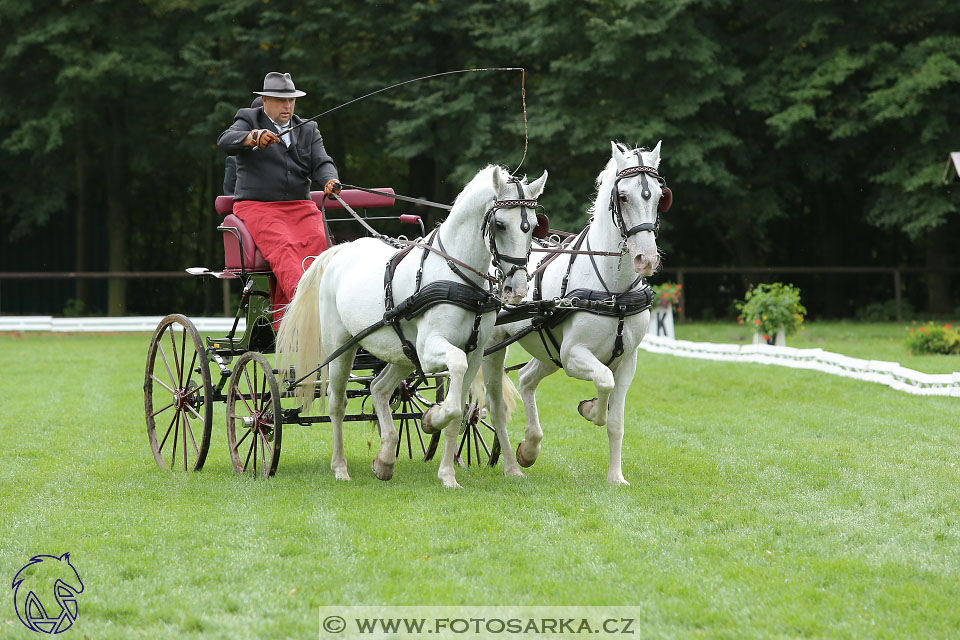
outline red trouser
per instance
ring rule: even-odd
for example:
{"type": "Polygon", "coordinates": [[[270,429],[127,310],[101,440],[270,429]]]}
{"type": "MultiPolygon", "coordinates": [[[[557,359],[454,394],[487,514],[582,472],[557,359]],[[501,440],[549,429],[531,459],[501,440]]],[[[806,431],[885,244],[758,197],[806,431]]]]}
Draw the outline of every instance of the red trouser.
{"type": "Polygon", "coordinates": [[[274,327],[278,327],[285,307],[292,299],[304,268],[310,266],[310,261],[303,262],[307,256],[317,256],[328,247],[321,213],[312,199],[274,202],[238,201],[234,203],[233,213],[244,222],[260,251],[271,267],[277,282],[275,290],[271,292],[274,311],[274,327]]]}

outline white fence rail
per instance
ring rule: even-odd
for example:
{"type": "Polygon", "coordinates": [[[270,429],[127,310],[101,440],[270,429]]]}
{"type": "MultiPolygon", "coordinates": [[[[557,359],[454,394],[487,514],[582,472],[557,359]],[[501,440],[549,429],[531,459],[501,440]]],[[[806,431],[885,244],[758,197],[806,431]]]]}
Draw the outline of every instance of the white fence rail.
{"type": "MultiPolygon", "coordinates": [[[[163,316],[56,318],[49,316],[0,316],[0,332],[40,331],[59,332],[153,332],[161,320],[163,316]]],[[[191,318],[200,333],[209,332],[227,332],[232,325],[233,318],[191,318]]],[[[238,331],[243,331],[245,327],[245,320],[241,318],[238,331]]]]}
{"type": "Polygon", "coordinates": [[[859,359],[818,349],[800,349],[788,347],[777,347],[764,344],[751,345],[722,344],[665,339],[647,335],[639,348],[649,352],[709,360],[766,364],[818,371],[835,375],[883,384],[897,390],[919,395],[930,395],[960,397],[960,373],[928,374],[905,368],[894,362],[859,359]]]}
{"type": "MultiPolygon", "coordinates": [[[[941,374],[928,374],[905,368],[894,362],[859,359],[818,349],[800,349],[788,347],[777,347],[764,344],[752,345],[723,344],[669,339],[649,335],[644,338],[640,348],[649,352],[717,361],[756,363],[819,371],[825,373],[883,384],[897,390],[919,395],[960,397],[960,372],[941,374]]],[[[0,332],[44,331],[59,332],[153,332],[162,316],[83,318],[54,318],[50,316],[0,316],[0,332]]],[[[233,318],[190,318],[201,333],[212,332],[226,333],[232,325],[233,318]]],[[[244,331],[245,321],[241,319],[238,331],[244,331]]]]}

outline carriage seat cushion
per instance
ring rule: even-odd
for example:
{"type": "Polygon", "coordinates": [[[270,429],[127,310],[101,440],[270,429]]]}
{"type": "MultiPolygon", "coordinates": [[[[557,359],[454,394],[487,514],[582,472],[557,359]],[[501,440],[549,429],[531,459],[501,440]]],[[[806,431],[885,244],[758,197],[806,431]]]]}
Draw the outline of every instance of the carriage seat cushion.
{"type": "MultiPolygon", "coordinates": [[[[239,270],[243,267],[248,271],[271,271],[270,267],[260,251],[256,246],[251,235],[242,221],[233,214],[227,214],[223,221],[222,226],[236,228],[242,240],[243,260],[241,265],[241,244],[236,235],[230,230],[223,231],[225,258],[225,270],[239,270]]],[[[233,199],[228,197],[232,208],[233,199]]]]}

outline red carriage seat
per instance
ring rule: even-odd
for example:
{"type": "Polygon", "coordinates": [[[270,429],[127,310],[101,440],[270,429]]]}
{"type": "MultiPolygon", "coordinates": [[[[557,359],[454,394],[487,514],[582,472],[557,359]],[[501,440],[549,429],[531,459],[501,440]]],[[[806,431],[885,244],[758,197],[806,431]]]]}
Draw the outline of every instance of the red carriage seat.
{"type": "MultiPolygon", "coordinates": [[[[252,237],[242,221],[232,213],[234,200],[232,196],[217,196],[215,204],[216,212],[225,217],[219,228],[223,233],[225,257],[225,271],[236,272],[270,272],[271,268],[255,244],[252,237]]],[[[341,190],[340,197],[353,208],[364,208],[392,206],[395,202],[394,198],[358,190],[345,190],[341,190]]],[[[325,209],[343,209],[342,205],[336,200],[328,198],[325,204],[325,209]]],[[[323,196],[323,191],[315,191],[310,194],[319,209],[323,196]]],[[[393,188],[380,188],[376,190],[394,194],[393,188]]]]}

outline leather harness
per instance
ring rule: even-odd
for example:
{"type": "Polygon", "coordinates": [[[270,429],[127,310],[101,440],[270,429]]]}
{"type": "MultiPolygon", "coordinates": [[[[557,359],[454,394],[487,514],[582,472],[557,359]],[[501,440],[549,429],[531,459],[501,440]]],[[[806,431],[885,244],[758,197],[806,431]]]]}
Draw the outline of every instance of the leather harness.
{"type": "MultiPolygon", "coordinates": [[[[485,350],[484,355],[489,355],[536,331],[550,360],[559,368],[563,368],[560,358],[560,345],[552,331],[572,314],[578,312],[619,318],[612,354],[605,364],[609,366],[615,359],[623,354],[623,330],[626,317],[638,314],[650,308],[655,293],[640,275],[623,292],[615,293],[610,290],[600,273],[590,246],[588,235],[590,223],[574,238],[567,238],[563,244],[572,243],[571,257],[561,283],[560,296],[551,300],[542,300],[542,281],[547,265],[560,254],[555,252],[541,260],[534,272],[534,290],[531,302],[516,305],[498,314],[497,325],[506,324],[531,317],[531,324],[515,335],[485,350]],[[588,258],[604,290],[579,289],[566,293],[573,264],[585,241],[588,258]],[[551,344],[556,354],[551,353],[551,344]]],[[[647,176],[653,176],[665,190],[666,182],[654,167],[644,165],[640,151],[646,149],[637,149],[638,166],[625,168],[617,173],[610,197],[609,210],[623,240],[642,231],[650,231],[658,235],[660,219],[660,208],[658,206],[656,223],[643,223],[627,229],[618,197],[618,184],[623,179],[639,175],[641,179],[641,197],[647,201],[651,196],[647,176]]]]}
{"type": "MultiPolygon", "coordinates": [[[[578,312],[619,318],[612,354],[605,364],[609,366],[615,359],[623,354],[623,330],[626,317],[638,314],[650,308],[655,292],[639,275],[623,292],[615,293],[610,291],[600,273],[592,254],[588,254],[595,272],[604,290],[576,289],[567,293],[568,280],[577,254],[573,252],[561,284],[560,296],[550,300],[542,300],[542,280],[546,265],[560,254],[548,255],[537,267],[532,301],[512,306],[498,315],[497,325],[506,324],[531,317],[531,324],[513,336],[485,350],[484,355],[489,355],[536,331],[550,360],[559,368],[564,368],[559,360],[560,345],[552,331],[572,314],[578,312]],[[552,354],[550,344],[556,353],[552,354]],[[638,284],[643,286],[635,290],[638,284]]],[[[576,252],[585,241],[589,251],[588,226],[574,239],[572,249],[576,252]]]]}
{"type": "MultiPolygon", "coordinates": [[[[454,263],[448,260],[447,266],[466,283],[443,280],[431,282],[422,287],[423,268],[429,250],[424,247],[417,273],[414,293],[395,306],[393,298],[393,278],[399,264],[417,245],[410,245],[405,249],[393,255],[387,263],[384,276],[384,295],[385,313],[384,318],[395,331],[401,343],[404,354],[414,365],[419,378],[423,380],[425,375],[414,345],[405,335],[400,325],[400,320],[410,320],[437,304],[452,304],[474,312],[475,317],[472,329],[464,348],[464,353],[471,353],[477,346],[482,314],[501,309],[501,303],[491,288],[484,289],[475,283],[454,263]]],[[[439,227],[430,234],[426,247],[432,247],[435,239],[441,252],[446,253],[440,238],[439,227]]]]}
{"type": "MultiPolygon", "coordinates": [[[[374,237],[394,247],[406,245],[403,249],[392,255],[386,264],[384,276],[384,294],[385,312],[383,318],[354,335],[309,373],[289,383],[292,388],[334,360],[363,339],[383,327],[391,326],[399,337],[404,355],[414,364],[419,383],[426,379],[415,345],[404,335],[400,320],[410,320],[437,304],[452,304],[476,313],[473,326],[464,349],[465,353],[472,353],[478,346],[480,324],[483,314],[498,310],[503,306],[493,286],[499,281],[455,259],[446,252],[439,236],[439,226],[431,233],[426,243],[402,241],[386,237],[369,227],[352,208],[335,195],[347,211],[370,231],[374,237]],[[423,252],[417,274],[414,294],[397,304],[393,301],[393,279],[400,262],[415,248],[421,248],[423,252]],[[429,252],[436,253],[445,259],[447,265],[464,283],[445,280],[435,281],[422,286],[423,267],[429,252]],[[467,276],[458,264],[475,273],[488,281],[488,289],[484,289],[467,276]]],[[[538,209],[539,205],[535,199],[525,199],[519,179],[514,178],[509,181],[516,184],[518,198],[514,200],[495,200],[485,214],[481,230],[482,235],[490,228],[489,241],[494,266],[503,274],[502,262],[513,265],[504,277],[508,277],[525,266],[529,258],[529,250],[524,258],[500,254],[496,244],[494,215],[499,208],[521,207],[521,231],[528,232],[531,228],[526,208],[538,209]]]]}

